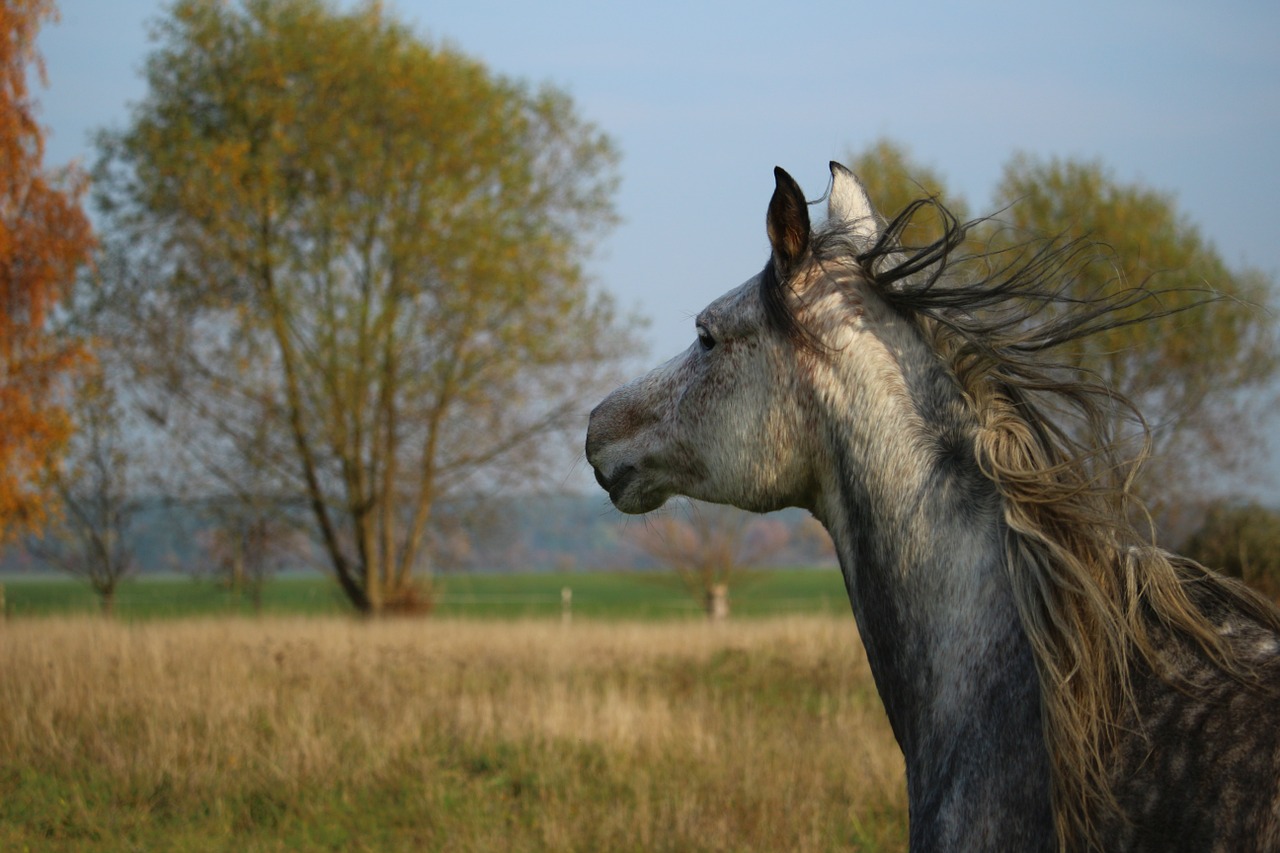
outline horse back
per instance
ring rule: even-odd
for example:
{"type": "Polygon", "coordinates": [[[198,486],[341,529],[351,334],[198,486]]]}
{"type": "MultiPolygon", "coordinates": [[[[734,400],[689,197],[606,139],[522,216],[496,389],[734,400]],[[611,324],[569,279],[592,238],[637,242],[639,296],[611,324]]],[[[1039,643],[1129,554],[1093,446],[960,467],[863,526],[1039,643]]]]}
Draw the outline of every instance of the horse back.
{"type": "Polygon", "coordinates": [[[1233,851],[1280,851],[1280,635],[1273,628],[1225,606],[1217,597],[1197,602],[1219,628],[1244,671],[1230,672],[1214,662],[1193,642],[1165,636],[1161,652],[1169,668],[1161,674],[1149,669],[1133,674],[1134,709],[1117,746],[1114,794],[1124,818],[1113,818],[1103,835],[1117,842],[1107,849],[1143,851],[1210,850],[1233,851]]]}

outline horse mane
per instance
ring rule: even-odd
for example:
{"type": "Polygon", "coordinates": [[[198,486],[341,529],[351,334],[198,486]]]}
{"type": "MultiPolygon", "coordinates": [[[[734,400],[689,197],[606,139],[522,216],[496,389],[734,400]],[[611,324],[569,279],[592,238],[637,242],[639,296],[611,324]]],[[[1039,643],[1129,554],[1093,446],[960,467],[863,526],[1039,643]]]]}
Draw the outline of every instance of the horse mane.
{"type": "MultiPolygon", "coordinates": [[[[913,321],[951,369],[976,420],[975,451],[978,467],[1002,497],[1006,568],[1039,674],[1045,736],[1053,768],[1054,812],[1061,847],[1088,846],[1098,838],[1091,816],[1113,812],[1112,761],[1126,714],[1136,712],[1132,677],[1136,666],[1178,682],[1172,647],[1195,649],[1229,677],[1256,683],[1252,661],[1229,643],[1205,609],[1236,612],[1280,633],[1280,615],[1260,596],[1185,559],[1156,548],[1152,523],[1134,493],[1134,479],[1150,448],[1149,427],[1135,405],[1093,373],[1055,353],[1094,334],[1200,306],[1217,298],[1212,292],[1188,294],[1117,282],[1095,294],[1080,294],[1074,274],[1095,255],[1088,241],[1049,240],[1001,250],[966,251],[970,232],[985,219],[963,224],[934,199],[915,201],[881,230],[873,242],[838,224],[815,229],[808,248],[818,265],[851,271],[893,309],[913,321]],[[927,206],[935,209],[944,225],[942,236],[919,247],[904,247],[902,239],[914,217],[927,206]]],[[[803,348],[819,347],[795,317],[792,300],[777,298],[781,288],[764,287],[770,321],[803,348]]]]}

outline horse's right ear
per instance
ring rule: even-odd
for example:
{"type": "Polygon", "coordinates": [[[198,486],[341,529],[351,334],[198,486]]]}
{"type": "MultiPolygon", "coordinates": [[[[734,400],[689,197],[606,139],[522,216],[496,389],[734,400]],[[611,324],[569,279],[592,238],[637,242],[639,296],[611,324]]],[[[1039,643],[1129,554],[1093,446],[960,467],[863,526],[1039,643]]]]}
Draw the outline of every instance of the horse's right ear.
{"type": "Polygon", "coordinates": [[[785,170],[775,166],[775,189],[769,204],[767,215],[767,231],[773,252],[773,262],[779,278],[785,280],[796,267],[808,248],[810,233],[810,222],[805,198],[798,184],[785,170]]]}
{"type": "Polygon", "coordinates": [[[832,184],[828,199],[828,221],[842,224],[852,234],[865,238],[871,244],[880,237],[881,221],[864,186],[851,171],[838,162],[831,161],[832,184]]]}

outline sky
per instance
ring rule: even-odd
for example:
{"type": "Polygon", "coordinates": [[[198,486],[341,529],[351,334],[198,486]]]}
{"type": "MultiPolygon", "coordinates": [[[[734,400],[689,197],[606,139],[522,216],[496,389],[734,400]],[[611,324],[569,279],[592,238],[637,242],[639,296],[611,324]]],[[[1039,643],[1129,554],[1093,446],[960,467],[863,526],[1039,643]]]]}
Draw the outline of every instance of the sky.
{"type": "MultiPolygon", "coordinates": [[[[709,301],[754,274],[769,255],[763,220],[776,164],[790,171],[813,200],[826,191],[829,164],[888,136],[941,176],[974,214],[988,212],[1003,166],[1013,154],[1099,160],[1119,179],[1166,191],[1231,265],[1259,268],[1280,282],[1280,247],[1270,215],[1280,196],[1280,3],[1256,0],[1028,3],[1024,0],[914,3],[726,0],[650,0],[644,4],[599,1],[387,0],[383,6],[429,41],[448,43],[501,74],[566,90],[582,116],[609,134],[621,150],[620,225],[601,240],[590,267],[598,285],[650,322],[641,334],[648,361],[666,360],[694,341],[693,317],[709,301]]],[[[123,127],[144,90],[140,71],[149,49],[148,26],[169,4],[157,0],[60,0],[61,21],[40,34],[49,85],[38,93],[47,130],[46,163],[92,162],[92,130],[123,127]]],[[[1280,421],[1271,417],[1273,475],[1280,471],[1280,421]]]]}

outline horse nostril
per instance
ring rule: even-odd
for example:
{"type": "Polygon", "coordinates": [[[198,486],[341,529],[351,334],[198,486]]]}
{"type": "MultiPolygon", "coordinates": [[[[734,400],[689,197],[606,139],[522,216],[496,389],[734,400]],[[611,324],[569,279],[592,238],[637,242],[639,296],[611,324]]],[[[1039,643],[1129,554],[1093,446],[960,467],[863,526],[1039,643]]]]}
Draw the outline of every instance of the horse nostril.
{"type": "Polygon", "coordinates": [[[604,476],[599,469],[593,467],[593,472],[597,482],[605,492],[609,490],[608,480],[604,476]]]}
{"type": "Polygon", "coordinates": [[[601,446],[607,442],[601,436],[601,431],[596,416],[596,412],[593,411],[588,424],[585,443],[585,453],[589,464],[601,446]]]}

